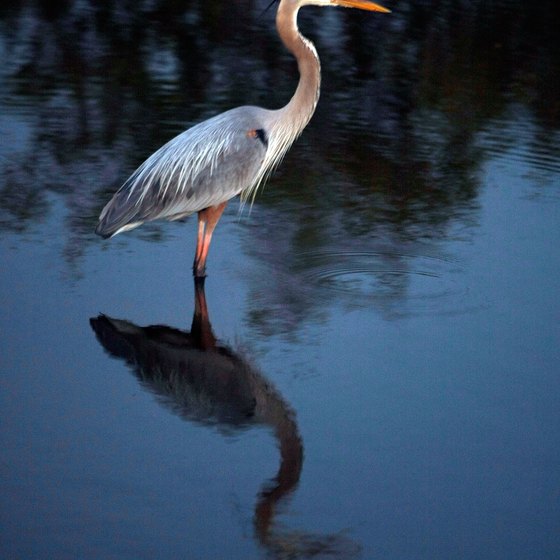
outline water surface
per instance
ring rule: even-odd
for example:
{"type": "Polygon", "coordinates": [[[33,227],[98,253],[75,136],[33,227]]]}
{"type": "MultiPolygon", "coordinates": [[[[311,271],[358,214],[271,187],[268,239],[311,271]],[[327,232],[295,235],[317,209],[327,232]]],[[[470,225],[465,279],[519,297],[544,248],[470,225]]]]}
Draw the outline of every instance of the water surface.
{"type": "Polygon", "coordinates": [[[210,254],[203,300],[190,275],[196,223],[150,225],[104,242],[92,234],[98,213],[111,194],[145,157],[186,126],[243,102],[281,107],[295,87],[295,65],[274,34],[272,11],[261,16],[264,3],[208,1],[182,4],[153,2],[131,6],[124,2],[14,3],[0,10],[0,99],[1,403],[2,483],[0,551],[5,558],[391,558],[554,559],[560,554],[559,520],[560,358],[560,116],[557,92],[560,55],[554,39],[552,2],[399,3],[390,16],[311,8],[301,13],[301,27],[316,43],[323,66],[322,98],[311,123],[248,213],[233,201],[219,224],[210,254]]]}

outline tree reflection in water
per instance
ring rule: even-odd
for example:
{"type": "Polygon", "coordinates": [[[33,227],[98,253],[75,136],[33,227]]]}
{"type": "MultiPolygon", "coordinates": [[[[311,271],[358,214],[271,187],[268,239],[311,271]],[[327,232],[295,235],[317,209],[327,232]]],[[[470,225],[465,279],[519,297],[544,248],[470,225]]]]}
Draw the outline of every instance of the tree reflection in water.
{"type": "Polygon", "coordinates": [[[128,322],[103,315],[90,319],[90,323],[100,343],[110,355],[125,360],[143,387],[153,393],[161,404],[185,420],[205,426],[214,426],[228,433],[253,426],[265,426],[273,430],[280,452],[280,465],[276,477],[265,484],[258,497],[254,517],[255,535],[259,543],[267,549],[273,558],[353,557],[360,548],[342,533],[331,535],[316,535],[298,531],[283,530],[275,518],[278,507],[298,486],[303,465],[304,451],[294,412],[271,383],[244,357],[219,341],[215,336],[210,322],[204,290],[204,279],[197,279],[195,283],[194,313],[190,332],[163,325],[140,327],[128,322]]]}
{"type": "MultiPolygon", "coordinates": [[[[322,212],[341,212],[351,227],[364,229],[375,219],[395,228],[438,227],[457,217],[456,211],[477,196],[477,172],[486,155],[477,135],[509,114],[512,104],[521,104],[535,123],[536,151],[555,154],[560,111],[557,93],[559,53],[553,24],[555,3],[547,1],[532,5],[522,2],[424,2],[394,6],[392,17],[375,20],[349,16],[342,11],[326,16],[316,9],[302,15],[302,28],[321,32],[315,40],[324,59],[323,95],[316,115],[300,144],[269,188],[279,195],[266,200],[269,205],[286,196],[319,204],[322,212]]],[[[0,10],[0,40],[4,51],[2,111],[10,116],[3,137],[8,139],[0,165],[1,228],[21,229],[44,217],[48,191],[61,192],[67,200],[70,255],[78,255],[83,242],[94,238],[90,234],[102,202],[147,155],[187,126],[233,106],[249,103],[272,107],[284,105],[293,90],[295,75],[293,63],[275,36],[272,12],[260,18],[263,6],[259,1],[194,0],[186,4],[157,0],[149,3],[39,2],[11,3],[0,10]]]]}
{"type": "MultiPolygon", "coordinates": [[[[270,328],[258,321],[271,309],[285,309],[292,317],[314,317],[298,293],[302,278],[315,275],[314,260],[301,255],[336,255],[346,252],[406,256],[390,272],[406,268],[410,256],[440,256],[439,242],[478,223],[480,179],[486,161],[506,153],[521,139],[528,152],[526,158],[545,187],[560,170],[557,149],[560,139],[559,52],[555,29],[557,4],[549,0],[530,5],[520,0],[508,2],[426,0],[395,5],[390,18],[360,18],[341,9],[328,15],[311,9],[301,15],[301,28],[314,39],[323,60],[322,96],[316,114],[301,139],[257,201],[260,215],[237,226],[248,231],[241,249],[266,264],[271,281],[278,289],[267,291],[252,312],[257,330],[270,328]]],[[[96,239],[92,231],[104,201],[145,157],[187,126],[234,106],[250,103],[273,108],[284,105],[293,92],[296,73],[293,61],[276,38],[272,12],[260,17],[264,4],[259,0],[228,2],[218,0],[116,2],[15,2],[0,8],[0,41],[6,60],[0,71],[4,94],[0,100],[0,126],[4,142],[0,150],[0,230],[22,231],[47,218],[54,193],[64,206],[64,257],[79,269],[81,255],[96,239]]],[[[372,278],[402,301],[409,295],[407,273],[372,278]]],[[[153,240],[160,240],[173,226],[150,230],[153,240]]]]}

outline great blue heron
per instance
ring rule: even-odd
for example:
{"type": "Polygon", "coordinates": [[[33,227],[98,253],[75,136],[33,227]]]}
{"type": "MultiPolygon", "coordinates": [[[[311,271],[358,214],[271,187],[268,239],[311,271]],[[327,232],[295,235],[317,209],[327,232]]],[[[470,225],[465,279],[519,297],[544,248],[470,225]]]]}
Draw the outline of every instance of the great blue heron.
{"type": "Polygon", "coordinates": [[[147,221],[159,219],[178,220],[198,211],[198,235],[193,270],[194,277],[205,277],[206,260],[214,229],[229,199],[240,193],[242,200],[253,199],[257,189],[280,161],[310,120],[318,101],[320,89],[320,63],[314,44],[300,34],[297,24],[297,15],[300,8],[307,5],[323,6],[339,6],[379,12],[390,12],[385,8],[368,0],[279,0],[276,18],[277,31],[284,44],[297,60],[300,77],[296,91],[287,105],[275,111],[253,106],[243,106],[224,112],[189,129],[168,142],[145,161],[120,188],[102,211],[96,233],[106,238],[136,227],[147,221]]]}

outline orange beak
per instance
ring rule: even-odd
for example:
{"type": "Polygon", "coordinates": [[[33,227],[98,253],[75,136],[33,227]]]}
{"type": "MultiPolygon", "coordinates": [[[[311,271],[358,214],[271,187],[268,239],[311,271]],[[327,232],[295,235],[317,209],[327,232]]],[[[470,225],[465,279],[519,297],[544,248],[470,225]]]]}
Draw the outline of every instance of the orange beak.
{"type": "Polygon", "coordinates": [[[381,12],[389,14],[390,10],[380,5],[370,1],[366,0],[330,0],[335,5],[350,8],[355,8],[363,10],[381,12]]]}

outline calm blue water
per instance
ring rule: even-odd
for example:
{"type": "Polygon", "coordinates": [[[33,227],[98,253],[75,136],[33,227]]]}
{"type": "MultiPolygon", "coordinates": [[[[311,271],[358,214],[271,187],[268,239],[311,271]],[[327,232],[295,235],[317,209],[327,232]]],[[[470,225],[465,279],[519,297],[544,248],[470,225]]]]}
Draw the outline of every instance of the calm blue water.
{"type": "MultiPolygon", "coordinates": [[[[92,235],[97,215],[110,194],[144,157],[188,123],[245,100],[276,105],[290,96],[294,69],[273,35],[272,14],[257,18],[261,5],[256,3],[249,30],[217,2],[193,3],[179,23],[139,9],[134,20],[122,5],[95,14],[86,2],[43,15],[33,4],[2,11],[1,44],[9,62],[2,72],[0,123],[1,286],[1,557],[6,558],[208,559],[299,558],[554,559],[560,555],[560,406],[560,184],[559,121],[547,93],[546,69],[557,62],[555,51],[542,52],[527,74],[501,66],[530,35],[532,21],[497,3],[506,54],[468,55],[444,33],[456,12],[417,12],[408,6],[372,23],[356,12],[311,9],[302,19],[322,56],[325,82],[319,113],[249,213],[231,204],[218,227],[211,251],[205,297],[217,349],[202,350],[191,341],[195,294],[190,270],[195,241],[195,222],[146,227],[105,242],[92,235]],[[73,29],[85,29],[72,60],[73,29]],[[408,36],[411,52],[395,48],[408,36]],[[346,38],[342,46],[331,40],[334,32],[346,38]],[[102,323],[101,314],[124,322],[102,323]]],[[[485,37],[484,26],[468,11],[456,37],[485,37]]]]}

